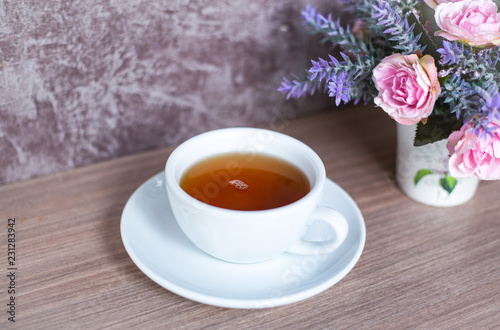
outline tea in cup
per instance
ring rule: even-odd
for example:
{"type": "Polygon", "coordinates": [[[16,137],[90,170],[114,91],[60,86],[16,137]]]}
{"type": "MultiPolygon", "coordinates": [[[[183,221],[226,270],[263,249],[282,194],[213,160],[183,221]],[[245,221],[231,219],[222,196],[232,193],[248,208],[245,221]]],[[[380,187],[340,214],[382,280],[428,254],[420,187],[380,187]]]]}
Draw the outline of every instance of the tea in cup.
{"type": "Polygon", "coordinates": [[[336,210],[319,205],[326,179],[326,172],[320,157],[305,144],[289,136],[269,130],[253,128],[226,128],[203,133],[188,140],[177,147],[168,158],[165,169],[167,191],[173,213],[181,229],[194,244],[207,253],[222,260],[239,263],[254,263],[274,258],[285,252],[301,254],[322,254],[331,252],[339,247],[347,236],[348,226],[346,219],[336,210]],[[318,220],[329,225],[335,233],[334,238],[323,242],[309,242],[302,239],[309,226],[318,220]]]}
{"type": "Polygon", "coordinates": [[[252,211],[271,209],[290,204],[305,196],[310,190],[309,180],[299,168],[279,158],[261,153],[250,156],[244,153],[232,152],[227,152],[203,160],[193,165],[183,174],[180,184],[182,189],[196,199],[211,205],[228,209],[252,211]]]}

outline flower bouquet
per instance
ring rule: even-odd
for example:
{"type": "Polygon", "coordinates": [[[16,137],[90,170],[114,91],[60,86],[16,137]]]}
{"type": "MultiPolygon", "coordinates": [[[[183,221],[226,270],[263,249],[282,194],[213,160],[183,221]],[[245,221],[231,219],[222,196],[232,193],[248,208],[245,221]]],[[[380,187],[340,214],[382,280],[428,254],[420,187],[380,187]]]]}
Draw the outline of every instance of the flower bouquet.
{"type": "MultiPolygon", "coordinates": [[[[413,141],[414,146],[422,146],[445,139],[448,151],[447,160],[447,172],[441,179],[441,186],[451,193],[456,183],[455,177],[467,177],[474,176],[484,180],[500,179],[500,98],[498,85],[500,81],[498,61],[500,53],[500,17],[496,2],[488,0],[341,0],[354,18],[353,24],[343,27],[338,19],[334,19],[331,14],[324,16],[308,5],[302,12],[303,23],[311,28],[312,33],[321,35],[324,41],[339,49],[337,57],[330,55],[328,59],[312,60],[312,65],[303,76],[294,76],[291,80],[284,78],[279,90],[289,98],[299,98],[317,91],[324,92],[335,99],[336,104],[351,102],[373,102],[401,125],[417,125],[413,141]]],[[[416,182],[432,170],[425,169],[414,176],[416,182]]]]}

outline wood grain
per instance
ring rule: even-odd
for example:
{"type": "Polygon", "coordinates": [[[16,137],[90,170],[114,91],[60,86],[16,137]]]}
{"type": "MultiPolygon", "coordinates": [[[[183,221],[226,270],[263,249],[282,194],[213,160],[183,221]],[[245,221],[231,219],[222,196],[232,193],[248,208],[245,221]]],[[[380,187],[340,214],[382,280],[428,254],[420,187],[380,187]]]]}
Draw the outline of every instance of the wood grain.
{"type": "MultiPolygon", "coordinates": [[[[119,230],[121,213],[126,202],[134,190],[148,178],[161,171],[172,148],[151,151],[49,176],[0,187],[0,220],[4,223],[1,227],[2,275],[7,269],[6,219],[16,217],[17,262],[16,295],[16,325],[23,329],[64,328],[153,328],[210,329],[283,328],[390,329],[413,328],[435,329],[494,328],[500,325],[500,182],[482,182],[474,199],[465,205],[452,208],[434,208],[411,201],[398,190],[394,182],[395,144],[395,123],[383,113],[368,106],[327,112],[290,121],[270,123],[271,127],[298,138],[314,148],[325,162],[328,175],[349,193],[360,207],[366,221],[367,237],[364,252],[353,270],[337,284],[317,296],[286,306],[260,310],[239,310],[214,307],[187,300],[160,287],[143,274],[129,258],[122,244],[119,230]]],[[[13,325],[7,319],[7,277],[0,282],[0,329],[13,325]]]]}

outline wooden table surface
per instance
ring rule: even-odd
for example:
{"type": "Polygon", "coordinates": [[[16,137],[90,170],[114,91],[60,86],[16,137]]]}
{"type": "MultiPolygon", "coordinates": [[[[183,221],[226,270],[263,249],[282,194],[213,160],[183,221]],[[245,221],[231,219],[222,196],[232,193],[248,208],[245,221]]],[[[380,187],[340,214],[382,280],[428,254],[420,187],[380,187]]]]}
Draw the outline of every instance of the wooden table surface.
{"type": "Polygon", "coordinates": [[[11,327],[8,303],[11,295],[15,297],[15,327],[25,329],[78,328],[84,329],[107,328],[189,328],[220,328],[235,329],[258,328],[349,329],[370,328],[389,329],[414,328],[433,329],[500,328],[500,182],[482,182],[474,199],[464,205],[452,208],[437,208],[422,205],[410,200],[399,191],[394,182],[395,152],[395,123],[379,109],[358,107],[332,111],[292,120],[282,119],[269,124],[275,129],[300,139],[315,149],[325,162],[328,176],[348,192],[358,205],[365,219],[367,233],[365,248],[357,264],[341,281],[320,294],[299,302],[279,307],[253,310],[220,308],[191,301],[162,288],[141,272],[128,256],[120,237],[120,220],[123,208],[131,194],[146,180],[162,170],[172,147],[133,155],[65,172],[0,187],[1,250],[3,254],[0,287],[0,328],[11,327]],[[7,238],[9,218],[15,218],[15,294],[7,293],[10,287],[7,238]]]}

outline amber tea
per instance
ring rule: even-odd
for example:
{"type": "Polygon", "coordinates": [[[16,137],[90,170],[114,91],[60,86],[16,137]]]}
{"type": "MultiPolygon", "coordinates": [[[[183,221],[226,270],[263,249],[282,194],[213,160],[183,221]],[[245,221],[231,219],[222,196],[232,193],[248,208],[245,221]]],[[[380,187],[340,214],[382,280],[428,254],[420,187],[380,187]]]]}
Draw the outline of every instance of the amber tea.
{"type": "Polygon", "coordinates": [[[264,210],[283,206],[295,202],[307,194],[310,190],[309,181],[304,173],[294,165],[277,157],[261,154],[254,155],[234,153],[227,153],[204,159],[195,164],[186,171],[181,178],[180,185],[184,191],[193,197],[208,204],[222,208],[240,210],[264,210]]]}

